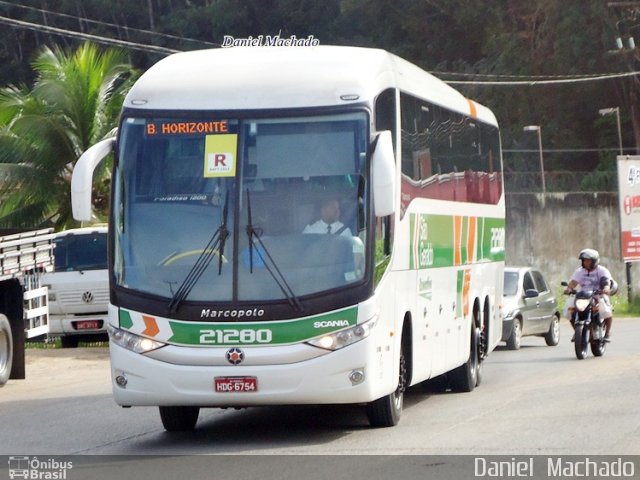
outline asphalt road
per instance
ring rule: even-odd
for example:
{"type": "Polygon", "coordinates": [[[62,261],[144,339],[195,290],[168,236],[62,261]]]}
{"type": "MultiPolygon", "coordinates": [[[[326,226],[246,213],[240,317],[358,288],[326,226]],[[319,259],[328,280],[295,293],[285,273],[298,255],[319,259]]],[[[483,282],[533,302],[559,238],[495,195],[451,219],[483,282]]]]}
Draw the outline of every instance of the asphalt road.
{"type": "Polygon", "coordinates": [[[47,350],[28,350],[27,380],[13,381],[0,390],[0,455],[180,455],[203,454],[260,455],[568,455],[640,455],[640,347],[640,319],[615,319],[614,338],[604,357],[578,361],[573,353],[568,322],[562,321],[560,346],[548,348],[542,338],[528,337],[523,339],[521,351],[509,351],[500,346],[485,362],[483,384],[470,394],[428,393],[421,388],[414,388],[406,394],[404,415],[398,427],[382,429],[369,428],[363,408],[354,406],[253,408],[239,411],[215,409],[202,410],[196,432],[172,434],[164,432],[156,408],[121,409],[111,400],[108,349],[47,350]]]}

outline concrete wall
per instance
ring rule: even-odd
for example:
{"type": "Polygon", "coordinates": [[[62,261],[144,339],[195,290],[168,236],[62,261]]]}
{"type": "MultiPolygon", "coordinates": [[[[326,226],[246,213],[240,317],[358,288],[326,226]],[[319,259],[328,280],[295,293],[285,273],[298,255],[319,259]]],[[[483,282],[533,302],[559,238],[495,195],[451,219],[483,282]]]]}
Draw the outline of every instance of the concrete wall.
{"type": "MultiPolygon", "coordinates": [[[[567,280],[579,265],[578,254],[584,248],[594,248],[600,252],[601,264],[608,268],[620,286],[620,295],[626,296],[627,283],[625,265],[621,258],[619,227],[618,193],[549,193],[545,195],[524,193],[507,193],[506,198],[506,265],[513,266],[522,265],[535,267],[541,270],[553,288],[560,288],[559,284],[563,280],[567,280]]],[[[640,282],[640,266],[633,262],[631,269],[631,284],[633,293],[637,295],[640,282]]]]}

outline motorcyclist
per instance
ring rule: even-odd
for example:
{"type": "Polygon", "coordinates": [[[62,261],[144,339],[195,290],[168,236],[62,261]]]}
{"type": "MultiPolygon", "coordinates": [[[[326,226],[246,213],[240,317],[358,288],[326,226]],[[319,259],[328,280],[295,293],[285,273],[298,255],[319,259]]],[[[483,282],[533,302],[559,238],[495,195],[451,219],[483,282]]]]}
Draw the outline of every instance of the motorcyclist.
{"type": "MultiPolygon", "coordinates": [[[[575,270],[564,292],[565,294],[569,294],[579,285],[581,289],[596,290],[601,289],[601,293],[598,306],[600,315],[604,318],[605,330],[605,342],[610,342],[611,337],[612,317],[612,308],[609,296],[611,292],[611,286],[613,282],[610,271],[605,267],[599,264],[599,254],[596,249],[586,248],[581,251],[578,257],[581,261],[581,266],[575,270]]],[[[566,316],[574,327],[572,316],[575,307],[575,296],[570,296],[567,302],[566,316]]]]}

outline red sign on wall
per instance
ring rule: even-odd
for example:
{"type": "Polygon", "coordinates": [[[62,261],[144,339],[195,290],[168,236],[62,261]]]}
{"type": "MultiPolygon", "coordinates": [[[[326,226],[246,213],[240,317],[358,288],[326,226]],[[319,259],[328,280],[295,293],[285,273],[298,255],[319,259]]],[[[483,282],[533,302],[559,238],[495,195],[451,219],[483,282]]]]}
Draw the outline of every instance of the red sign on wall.
{"type": "Polygon", "coordinates": [[[618,171],[619,201],[620,222],[621,230],[620,236],[622,257],[625,262],[640,261],[640,156],[619,156],[617,161],[618,171]]]}

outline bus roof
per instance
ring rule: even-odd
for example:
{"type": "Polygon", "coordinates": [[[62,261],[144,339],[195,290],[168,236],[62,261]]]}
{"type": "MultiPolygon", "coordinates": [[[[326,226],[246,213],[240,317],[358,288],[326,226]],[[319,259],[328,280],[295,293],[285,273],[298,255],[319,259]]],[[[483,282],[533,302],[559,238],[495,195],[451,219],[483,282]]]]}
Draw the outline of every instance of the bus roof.
{"type": "Polygon", "coordinates": [[[448,85],[414,65],[384,50],[354,47],[330,46],[295,47],[261,47],[238,47],[191,51],[172,55],[161,60],[140,77],[125,99],[125,107],[164,110],[250,110],[335,106],[372,101],[378,93],[388,88],[396,88],[431,102],[480,119],[488,123],[496,124],[496,119],[489,109],[469,100],[448,85]]]}

